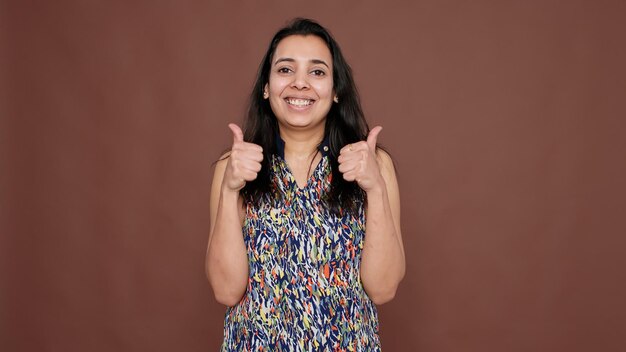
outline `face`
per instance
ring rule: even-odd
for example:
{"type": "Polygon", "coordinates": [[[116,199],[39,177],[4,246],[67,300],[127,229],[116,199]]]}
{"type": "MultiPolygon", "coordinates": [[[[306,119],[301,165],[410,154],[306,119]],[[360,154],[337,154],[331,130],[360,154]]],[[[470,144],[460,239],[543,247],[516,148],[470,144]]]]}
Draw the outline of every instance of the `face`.
{"type": "Polygon", "coordinates": [[[272,59],[269,78],[269,83],[264,87],[269,96],[270,105],[282,128],[309,128],[323,126],[328,112],[332,105],[334,96],[333,83],[333,65],[331,53],[323,40],[316,36],[292,35],[281,40],[277,46],[272,59]]]}

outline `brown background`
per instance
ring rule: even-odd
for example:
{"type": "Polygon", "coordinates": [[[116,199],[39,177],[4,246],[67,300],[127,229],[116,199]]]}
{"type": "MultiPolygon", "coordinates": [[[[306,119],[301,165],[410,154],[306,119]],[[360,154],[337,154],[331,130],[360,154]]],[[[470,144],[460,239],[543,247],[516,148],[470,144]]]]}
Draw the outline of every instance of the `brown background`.
{"type": "Polygon", "coordinates": [[[203,264],[208,228],[208,196],[213,162],[231,142],[227,122],[240,122],[258,64],[273,33],[288,19],[298,15],[315,18],[332,30],[354,70],[370,125],[384,125],[380,139],[393,155],[399,169],[408,272],[393,302],[380,307],[384,351],[626,351],[626,286],[625,91],[625,3],[621,1],[422,1],[402,3],[363,1],[223,1],[15,1],[0,1],[0,232],[0,351],[216,351],[220,343],[224,308],[215,302],[204,276],[203,264]]]}

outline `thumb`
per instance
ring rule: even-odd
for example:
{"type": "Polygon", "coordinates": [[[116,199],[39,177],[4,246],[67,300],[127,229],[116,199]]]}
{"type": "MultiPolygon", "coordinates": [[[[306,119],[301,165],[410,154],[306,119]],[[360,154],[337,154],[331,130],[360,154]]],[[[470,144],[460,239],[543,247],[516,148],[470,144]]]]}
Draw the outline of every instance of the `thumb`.
{"type": "Polygon", "coordinates": [[[243,133],[240,127],[237,125],[233,123],[228,124],[228,126],[232,132],[233,134],[233,143],[239,142],[243,142],[243,133]]]}
{"type": "Polygon", "coordinates": [[[370,149],[375,150],[376,148],[377,140],[379,133],[384,129],[380,126],[376,126],[371,130],[370,131],[367,138],[367,143],[370,149]]]}

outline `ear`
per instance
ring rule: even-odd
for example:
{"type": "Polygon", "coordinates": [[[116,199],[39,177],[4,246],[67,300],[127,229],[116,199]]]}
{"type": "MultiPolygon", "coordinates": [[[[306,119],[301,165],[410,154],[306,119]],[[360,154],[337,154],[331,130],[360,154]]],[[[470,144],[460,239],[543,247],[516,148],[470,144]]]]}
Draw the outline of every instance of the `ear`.
{"type": "Polygon", "coordinates": [[[263,90],[263,99],[268,99],[269,97],[269,87],[267,83],[266,83],[263,90]]]}

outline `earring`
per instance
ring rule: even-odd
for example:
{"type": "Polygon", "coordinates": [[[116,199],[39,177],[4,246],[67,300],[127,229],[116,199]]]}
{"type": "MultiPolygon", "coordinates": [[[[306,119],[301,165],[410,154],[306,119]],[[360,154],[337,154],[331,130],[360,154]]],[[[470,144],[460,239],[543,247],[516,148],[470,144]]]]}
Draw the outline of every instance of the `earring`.
{"type": "Polygon", "coordinates": [[[264,91],[263,96],[264,99],[268,99],[269,95],[270,94],[266,91],[264,91]]]}
{"type": "Polygon", "coordinates": [[[339,103],[339,100],[337,96],[335,96],[333,100],[335,103],[339,103]]]}

